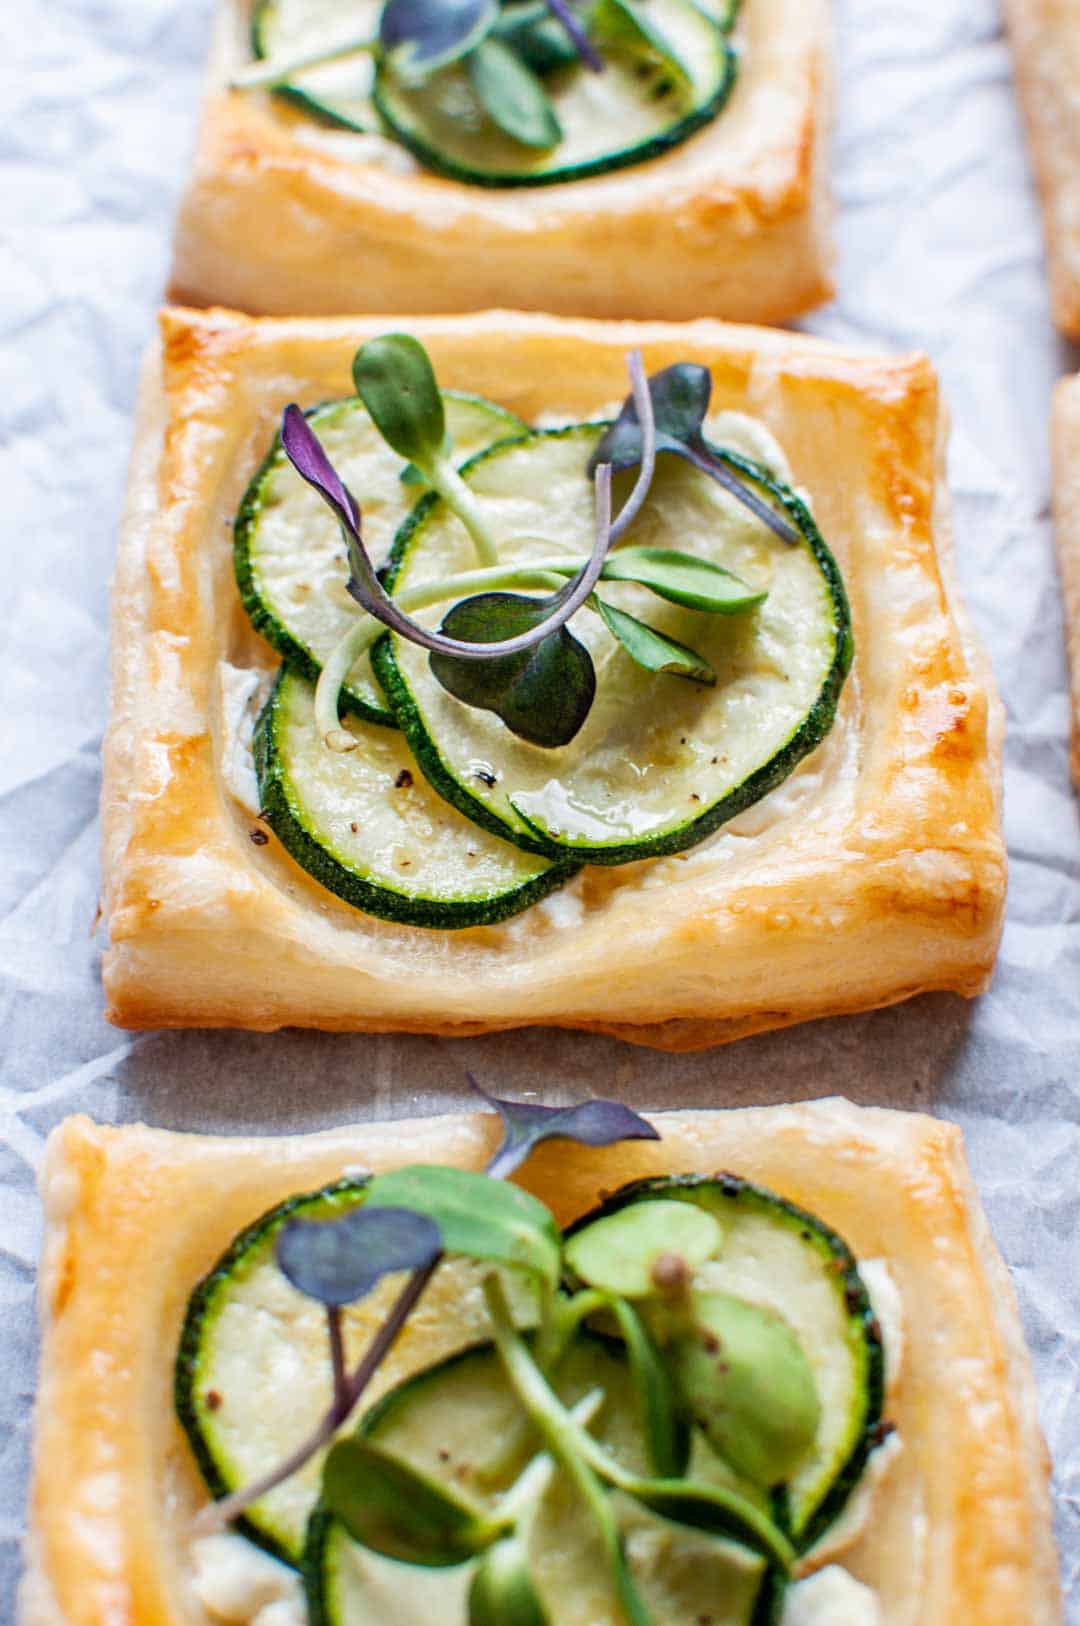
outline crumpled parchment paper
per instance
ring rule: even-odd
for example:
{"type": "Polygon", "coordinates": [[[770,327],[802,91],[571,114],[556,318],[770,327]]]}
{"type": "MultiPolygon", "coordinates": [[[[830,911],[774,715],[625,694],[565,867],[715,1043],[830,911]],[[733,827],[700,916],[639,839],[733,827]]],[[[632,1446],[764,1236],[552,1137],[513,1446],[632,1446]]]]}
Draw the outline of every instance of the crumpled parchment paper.
{"type": "Polygon", "coordinates": [[[465,1104],[464,1067],[513,1093],[545,1088],[551,1100],[612,1089],[639,1106],[743,1103],[842,1092],[860,1101],[933,1109],[960,1122],[995,1231],[1013,1272],[1040,1379],[1044,1423],[1054,1456],[1070,1623],[1080,1623],[1080,814],[1067,779],[1063,635],[1048,516],[1047,414],[1052,380],[1075,362],[1050,329],[1038,219],[994,0],[838,0],[840,110],[835,152],[841,258],[839,301],[806,324],[827,337],[879,347],[926,348],[940,368],[955,417],[951,461],[962,585],[995,664],[1009,716],[1006,818],[1012,865],[1008,923],[994,989],[974,1006],[942,995],[860,1018],[822,1022],[695,1057],[665,1057],[597,1037],[537,1032],[451,1043],[423,1038],[175,1033],[126,1037],[103,1022],[95,940],[98,754],[105,710],[107,589],[128,450],[137,361],[164,280],[171,218],[193,135],[212,0],[62,0],[32,8],[0,6],[0,79],[6,79],[0,161],[5,203],[0,229],[0,472],[6,524],[0,676],[0,1317],[0,1619],[11,1620],[26,1491],[35,1354],[33,1277],[41,1227],[33,1180],[47,1131],[70,1111],[181,1128],[247,1132],[314,1129],[344,1119],[437,1111],[465,1104]]]}

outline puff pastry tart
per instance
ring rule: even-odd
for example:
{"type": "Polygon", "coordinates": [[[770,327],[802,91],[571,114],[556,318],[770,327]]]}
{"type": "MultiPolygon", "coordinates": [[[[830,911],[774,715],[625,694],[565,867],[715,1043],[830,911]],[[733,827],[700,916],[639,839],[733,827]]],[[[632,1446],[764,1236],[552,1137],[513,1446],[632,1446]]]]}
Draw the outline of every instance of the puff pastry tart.
{"type": "Polygon", "coordinates": [[[634,327],[501,314],[411,320],[407,337],[383,335],[375,319],[273,321],[172,310],[148,365],[115,593],[113,706],[105,753],[104,850],[108,1012],[122,1026],[223,1025],[465,1033],[539,1023],[596,1029],[666,1048],[696,1048],[804,1018],[883,1005],[931,988],[973,994],[986,985],[1000,929],[1005,870],[998,816],[999,705],[954,593],[942,467],[943,417],[929,364],[848,353],[805,338],[711,325],[634,327]],[[650,485],[634,394],[612,427],[635,344],[656,458],[650,485]],[[615,463],[617,519],[601,535],[601,477],[615,463]],[[404,421],[422,395],[436,427],[404,421]],[[399,366],[420,370],[404,394],[393,380],[399,366]],[[508,633],[518,654],[489,659],[508,633]],[[287,401],[286,444],[272,434],[287,401]]]}
{"type": "Polygon", "coordinates": [[[1080,94],[1080,30],[1074,8],[1065,0],[1006,0],[1005,11],[1015,59],[1017,81],[1042,203],[1054,320],[1062,332],[1080,338],[1080,114],[1076,100],[1080,94]]]}
{"type": "Polygon", "coordinates": [[[807,1626],[1054,1626],[1062,1617],[1047,1490],[1048,1467],[1015,1300],[968,1175],[959,1131],[929,1118],[829,1102],[656,1118],[654,1138],[586,1148],[572,1140],[537,1148],[508,1185],[489,1161],[498,1139],[492,1115],[432,1119],[281,1139],[215,1139],[68,1120],[51,1137],[43,1178],[47,1223],[41,1299],[44,1333],[28,1574],[22,1590],[21,1626],[287,1626],[550,1621],[562,1626],[699,1626],[807,1626]],[[328,1325],[337,1326],[346,1399],[316,1439],[310,1432],[333,1397],[328,1325]]]}
{"type": "Polygon", "coordinates": [[[259,314],[476,310],[496,305],[604,317],[722,318],[769,322],[787,320],[832,294],[828,182],[828,0],[707,0],[589,0],[574,31],[597,73],[541,0],[469,0],[469,4],[363,0],[343,22],[340,7],[315,0],[220,0],[201,137],[175,240],[171,295],[190,304],[222,303],[259,314]],[[339,54],[350,42],[375,48],[339,54]]]}
{"type": "Polygon", "coordinates": [[[1072,694],[1072,774],[1080,789],[1080,485],[1077,472],[1080,467],[1080,380],[1070,377],[1059,382],[1054,397],[1052,424],[1052,441],[1054,476],[1053,504],[1060,570],[1062,579],[1072,694]]]}

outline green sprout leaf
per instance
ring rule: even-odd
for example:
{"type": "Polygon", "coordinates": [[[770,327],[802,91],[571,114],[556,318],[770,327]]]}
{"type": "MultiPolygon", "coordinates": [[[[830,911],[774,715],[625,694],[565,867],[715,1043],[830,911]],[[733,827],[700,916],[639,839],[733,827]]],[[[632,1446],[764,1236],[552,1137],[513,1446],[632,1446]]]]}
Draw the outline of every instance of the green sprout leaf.
{"type": "Polygon", "coordinates": [[[406,333],[385,334],[367,342],[357,351],[352,365],[355,388],[383,438],[399,455],[425,471],[442,454],[446,433],[444,406],[429,356],[421,343],[406,333]]]}
{"type": "Polygon", "coordinates": [[[592,601],[608,629],[635,663],[652,672],[674,675],[708,686],[716,685],[716,674],[710,663],[696,651],[594,596],[592,601]]]}
{"type": "Polygon", "coordinates": [[[714,614],[735,614],[757,606],[767,598],[767,591],[754,589],[737,575],[708,560],[675,550],[652,547],[624,547],[611,553],[605,562],[601,579],[631,582],[646,587],[660,598],[683,607],[714,614]]]}
{"type": "Polygon", "coordinates": [[[530,4],[517,3],[503,9],[493,31],[494,36],[503,41],[535,74],[544,77],[577,62],[579,58],[578,49],[560,21],[552,15],[544,0],[530,4]]]}
{"type": "MultiPolygon", "coordinates": [[[[563,625],[530,649],[478,663],[432,652],[429,658],[431,671],[441,686],[465,704],[494,712],[513,733],[531,743],[548,748],[563,746],[575,737],[587,717],[597,690],[595,672],[589,652],[563,625]]],[[[469,643],[490,643],[522,634],[551,616],[562,594],[543,600],[504,592],[479,594],[453,607],[440,627],[441,634],[469,643]]]]}
{"type": "Polygon", "coordinates": [[[787,1570],[795,1557],[791,1543],[775,1522],[738,1491],[726,1485],[698,1483],[685,1479],[640,1476],[629,1471],[589,1434],[564,1407],[513,1326],[498,1279],[487,1278],[483,1287],[492,1323],[492,1337],[509,1380],[522,1405],[556,1457],[564,1464],[581,1464],[591,1473],[668,1519],[736,1541],[787,1570]]]}
{"type": "Polygon", "coordinates": [[[385,1275],[424,1267],[437,1258],[442,1248],[439,1227],[429,1218],[409,1211],[368,1205],[327,1221],[293,1219],[282,1227],[276,1241],[276,1261],[287,1278],[300,1292],[329,1306],[341,1307],[365,1297],[385,1275]]]}
{"type": "Polygon", "coordinates": [[[660,1197],[624,1206],[573,1233],[565,1242],[566,1265],[582,1282],[622,1298],[639,1299],[666,1292],[676,1284],[688,1289],[694,1271],[722,1250],[723,1232],[720,1222],[711,1212],[694,1204],[660,1197]]]}
{"type": "Polygon", "coordinates": [[[644,7],[631,0],[595,0],[590,13],[590,29],[593,39],[601,46],[615,46],[642,60],[662,68],[684,99],[692,94],[693,86],[691,75],[669,40],[646,13],[644,7]]]}
{"type": "MultiPolygon", "coordinates": [[[[706,442],[702,429],[711,397],[712,381],[708,369],[695,363],[677,363],[649,377],[648,386],[653,408],[656,450],[681,456],[718,483],[783,541],[795,544],[801,539],[789,522],[731,470],[706,442]]],[[[610,463],[615,472],[637,466],[642,460],[642,437],[637,406],[632,395],[626,399],[618,417],[598,443],[588,463],[590,472],[602,463],[610,463]]]]}
{"type": "Polygon", "coordinates": [[[489,1548],[476,1567],[468,1594],[468,1626],[551,1626],[550,1619],[539,1598],[530,1571],[526,1542],[516,1533],[499,1541],[489,1548]]]}
{"type": "Polygon", "coordinates": [[[359,1436],[335,1442],[323,1466],[322,1495],[326,1507],[342,1522],[352,1539],[371,1550],[398,1561],[428,1567],[447,1567],[461,1564],[484,1550],[501,1535],[504,1525],[484,1518],[438,1483],[359,1436]]]}
{"type": "Polygon", "coordinates": [[[549,150],[562,139],[562,131],[553,107],[537,75],[500,39],[489,37],[474,49],[468,58],[467,67],[473,90],[488,116],[504,133],[522,145],[539,150],[549,150]]]}
{"type": "Polygon", "coordinates": [[[487,1168],[488,1176],[505,1179],[526,1161],[536,1146],[547,1140],[565,1140],[592,1147],[603,1147],[630,1140],[660,1140],[660,1135],[653,1126],[622,1103],[600,1099],[591,1100],[569,1107],[551,1107],[536,1103],[519,1103],[499,1098],[486,1091],[471,1074],[466,1074],[470,1085],[500,1116],[503,1126],[503,1140],[487,1168]]]}
{"type": "Polygon", "coordinates": [[[770,1488],[790,1479],[812,1448],[820,1420],[821,1407],[813,1371],[794,1332],[778,1312],[722,1293],[693,1293],[687,1308],[687,1326],[668,1346],[674,1384],[711,1443],[740,1474],[770,1488]]]}
{"type": "Polygon", "coordinates": [[[370,1202],[405,1208],[433,1219],[441,1232],[444,1251],[525,1271],[553,1286],[558,1282],[561,1264],[560,1235],[555,1220],[545,1205],[521,1188],[479,1173],[447,1166],[415,1164],[374,1177],[370,1187],[370,1202]]]}
{"type": "Polygon", "coordinates": [[[379,23],[379,44],[390,59],[395,72],[405,80],[417,81],[464,57],[486,37],[498,16],[498,0],[386,0],[379,23]]]}

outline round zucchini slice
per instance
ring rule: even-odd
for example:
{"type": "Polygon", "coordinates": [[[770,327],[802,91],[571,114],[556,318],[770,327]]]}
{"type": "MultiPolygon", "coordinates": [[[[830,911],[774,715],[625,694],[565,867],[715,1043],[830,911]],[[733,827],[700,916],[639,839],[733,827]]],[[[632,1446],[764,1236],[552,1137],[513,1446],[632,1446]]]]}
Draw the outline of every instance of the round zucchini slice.
{"type": "MultiPolygon", "coordinates": [[[[427,1477],[452,1483],[455,1495],[481,1512],[489,1512],[507,1484],[489,1484],[483,1475],[484,1458],[519,1420],[520,1410],[493,1349],[483,1344],[401,1385],[365,1416],[360,1427],[365,1435],[427,1477]]],[[[312,1517],[303,1565],[314,1626],[418,1626],[435,1619],[443,1626],[466,1626],[471,1564],[434,1572],[396,1563],[357,1546],[337,1521],[320,1511],[312,1517]]],[[[618,1502],[628,1560],[655,1626],[679,1626],[706,1617],[717,1626],[749,1626],[764,1574],[763,1560],[732,1543],[722,1543],[658,1518],[620,1496],[618,1502]]],[[[558,1626],[624,1626],[624,1618],[592,1534],[592,1521],[563,1475],[558,1474],[526,1521],[525,1533],[533,1582],[550,1620],[558,1626]]],[[[587,1335],[574,1346],[553,1381],[568,1406],[598,1386],[606,1398],[589,1430],[632,1471],[648,1472],[648,1451],[639,1426],[633,1378],[616,1344],[587,1335]]]]}
{"type": "MultiPolygon", "coordinates": [[[[591,651],[597,675],[597,694],[585,724],[568,746],[539,749],[511,734],[492,713],[466,706],[444,690],[431,672],[426,653],[394,635],[380,644],[373,657],[379,680],[423,772],[437,791],[481,825],[527,848],[600,864],[616,864],[677,852],[693,845],[773,789],[828,734],[851,658],[850,613],[838,568],[804,504],[762,467],[736,453],[722,453],[728,463],[782,509],[800,533],[799,544],[783,542],[705,474],[674,455],[660,457],[647,505],[626,535],[631,543],[683,550],[722,566],[768,595],[759,607],[735,616],[708,615],[667,603],[636,585],[604,580],[600,597],[701,653],[717,673],[713,688],[638,667],[589,608],[574,617],[573,632],[591,651]]],[[[463,472],[490,517],[503,561],[524,563],[589,552],[593,530],[593,493],[585,465],[604,425],[581,425],[533,434],[479,455],[463,472]]],[[[441,501],[432,498],[417,506],[395,541],[388,579],[395,591],[468,568],[472,555],[464,530],[441,501]]],[[[418,613],[436,625],[446,608],[418,613]]]]}
{"type": "Polygon", "coordinates": [[[400,733],[349,717],[343,724],[356,746],[345,753],[326,748],[314,718],[314,688],[304,676],[283,666],[254,732],[254,754],[263,816],[294,860],[324,887],[368,914],[414,926],[448,929],[491,924],[523,910],[558,888],[575,872],[576,867],[531,854],[480,829],[434,793],[418,769],[400,733]]]}
{"type": "Polygon", "coordinates": [[[474,90],[466,66],[456,63],[432,75],[420,87],[404,83],[385,62],[376,69],[373,95],[376,109],[393,135],[428,168],[465,183],[489,187],[537,186],[563,183],[641,163],[682,143],[719,113],[735,84],[736,60],[723,28],[691,0],[648,0],[647,18],[685,69],[686,79],[679,84],[669,67],[613,40],[602,42],[605,71],[596,76],[577,63],[545,77],[544,84],[562,135],[550,149],[530,148],[503,133],[486,114],[474,90]]]}
{"type": "MultiPolygon", "coordinates": [[[[253,13],[251,33],[253,53],[257,59],[296,58],[349,35],[375,37],[381,8],[378,0],[361,0],[344,9],[338,0],[259,0],[253,13]]],[[[363,133],[379,131],[379,121],[372,102],[374,67],[371,52],[360,52],[298,72],[286,82],[274,87],[274,93],[297,106],[301,111],[331,125],[363,133]]]]}
{"type": "MultiPolygon", "coordinates": [[[[355,619],[360,609],[346,591],[348,567],[338,525],[324,503],[291,467],[277,436],[242,500],[235,525],[234,566],[241,599],[254,627],[300,672],[316,681],[323,661],[355,619]]],[[[385,559],[397,530],[423,488],[402,477],[407,465],[380,436],[359,398],[353,397],[319,406],[307,414],[334,464],[362,507],[365,543],[376,564],[385,559]]],[[[477,396],[444,391],[447,426],[458,462],[464,462],[495,442],[527,432],[517,416],[477,396]]],[[[364,658],[357,662],[341,692],[341,709],[373,722],[393,727],[393,718],[364,658]]]]}
{"type": "MultiPolygon", "coordinates": [[[[183,1326],[174,1378],[175,1406],[202,1475],[215,1500],[223,1497],[281,1461],[323,1414],[331,1396],[327,1372],[325,1313],[291,1287],[275,1263],[274,1250],[279,1229],[292,1218],[326,1220],[351,1210],[364,1201],[366,1180],[344,1180],[317,1192],[293,1197],[269,1210],[239,1235],[191,1296],[183,1326]]],[[[236,1528],[277,1557],[296,1563],[302,1549],[306,1522],[317,1493],[318,1469],[312,1465],[251,1506],[236,1528]]]]}
{"type": "Polygon", "coordinates": [[[648,1179],[630,1184],[568,1229],[567,1238],[580,1238],[591,1226],[637,1203],[680,1200],[708,1210],[720,1222],[724,1241],[715,1257],[695,1268],[694,1286],[725,1293],[781,1313],[795,1334],[813,1370],[822,1407],[813,1451],[779,1495],[784,1520],[801,1551],[813,1545],[843,1508],[879,1438],[884,1392],[884,1353],[880,1328],[853,1255],[845,1242],[819,1219],[761,1186],[727,1175],[715,1177],[689,1175],[648,1179]]]}
{"type": "MultiPolygon", "coordinates": [[[[185,1315],[174,1378],[175,1406],[200,1472],[215,1500],[270,1472],[311,1433],[330,1403],[332,1390],[325,1310],[293,1288],[276,1265],[274,1251],[278,1231],[289,1218],[329,1219],[363,1203],[367,1179],[358,1175],[279,1204],[242,1231],[193,1293],[185,1315]]],[[[491,1267],[456,1258],[445,1260],[424,1292],[424,1314],[414,1317],[373,1381],[372,1399],[485,1337],[489,1324],[481,1283],[491,1267]]],[[[318,1497],[322,1454],[246,1510],[236,1528],[273,1555],[297,1566],[303,1553],[308,1521],[318,1497]]],[[[347,1364],[357,1363],[401,1289],[401,1277],[390,1277],[343,1315],[347,1364]]],[[[503,1279],[518,1325],[535,1323],[535,1303],[520,1279],[508,1272],[503,1279]]]]}

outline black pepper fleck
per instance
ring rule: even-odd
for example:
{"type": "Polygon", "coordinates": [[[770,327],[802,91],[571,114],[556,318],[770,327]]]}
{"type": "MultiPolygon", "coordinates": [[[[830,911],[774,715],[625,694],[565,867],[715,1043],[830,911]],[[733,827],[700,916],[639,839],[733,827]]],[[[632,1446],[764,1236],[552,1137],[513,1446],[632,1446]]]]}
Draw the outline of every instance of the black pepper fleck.
{"type": "Polygon", "coordinates": [[[397,775],[395,781],[395,788],[401,789],[411,787],[414,782],[413,775],[410,770],[406,768],[402,768],[397,775]]]}
{"type": "Polygon", "coordinates": [[[264,831],[260,829],[256,829],[249,832],[250,839],[252,843],[258,846],[263,846],[269,843],[269,835],[264,831]]]}

